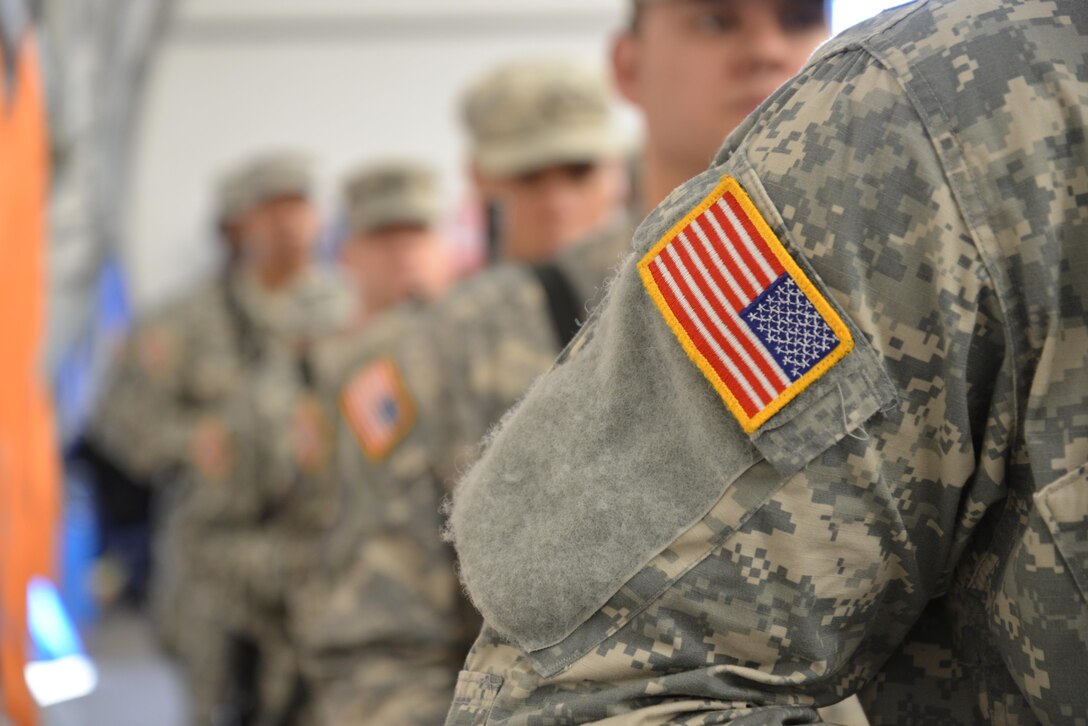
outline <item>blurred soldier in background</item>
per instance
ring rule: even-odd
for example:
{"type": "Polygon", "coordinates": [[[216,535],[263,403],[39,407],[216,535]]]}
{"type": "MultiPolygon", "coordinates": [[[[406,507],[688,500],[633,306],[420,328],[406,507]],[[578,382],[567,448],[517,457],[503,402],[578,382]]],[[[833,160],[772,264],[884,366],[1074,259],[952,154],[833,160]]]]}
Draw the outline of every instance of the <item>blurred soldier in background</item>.
{"type": "Polygon", "coordinates": [[[318,224],[307,163],[298,155],[281,153],[256,158],[224,183],[222,223],[229,244],[240,251],[228,273],[139,326],[103,400],[100,417],[92,429],[93,440],[137,472],[149,477],[174,468],[185,482],[170,510],[159,546],[166,577],[158,602],[165,606],[166,641],[175,646],[189,674],[196,723],[230,723],[243,711],[257,709],[253,696],[259,657],[255,622],[240,593],[224,587],[205,566],[215,559],[213,533],[264,516],[265,496],[259,485],[267,476],[253,441],[254,433],[286,415],[293,389],[285,386],[282,395],[266,396],[271,380],[292,382],[303,376],[305,352],[313,339],[339,327],[349,310],[343,291],[311,267],[310,251],[318,224]]]}
{"type": "MultiPolygon", "coordinates": [[[[561,325],[572,327],[577,310],[570,284],[547,259],[570,253],[569,267],[607,268],[617,253],[581,244],[578,236],[617,217],[624,188],[619,154],[624,150],[602,79],[575,65],[521,61],[489,74],[465,95],[465,114],[473,140],[472,158],[477,180],[492,194],[489,198],[503,209],[500,257],[536,261],[537,265],[502,265],[457,290],[458,314],[476,318],[477,325],[460,325],[459,347],[509,345],[510,383],[517,387],[524,355],[534,357],[533,347],[543,347],[549,361],[560,346],[543,285],[561,277],[555,301],[569,310],[561,325]],[[543,202],[528,191],[539,183],[543,202]],[[516,332],[523,322],[529,326],[524,334],[516,332]]],[[[405,707],[424,705],[431,720],[440,718],[455,669],[477,625],[470,613],[463,612],[445,547],[436,538],[423,554],[399,541],[385,551],[390,559],[380,565],[383,573],[399,568],[400,582],[389,582],[388,600],[375,607],[361,600],[363,585],[351,575],[339,590],[318,582],[309,596],[300,599],[299,631],[321,703],[324,723],[413,722],[417,717],[405,707]],[[412,705],[403,699],[407,692],[389,693],[390,684],[403,682],[403,675],[386,665],[399,666],[403,656],[417,671],[412,705]],[[387,651],[374,660],[359,662],[356,647],[381,639],[387,651]],[[420,613],[438,599],[435,612],[420,613]],[[430,593],[421,599],[418,587],[430,593]]],[[[340,407],[348,407],[358,428],[340,427],[337,436],[341,460],[361,457],[360,445],[379,460],[397,441],[404,418],[415,405],[401,396],[396,370],[386,366],[385,353],[418,336],[415,326],[405,335],[368,334],[340,407]]],[[[399,526],[438,528],[436,489],[428,483],[379,503],[359,488],[354,467],[347,474],[348,502],[329,561],[340,567],[358,550],[360,516],[371,522],[395,514],[399,526]]],[[[466,373],[454,359],[434,358],[435,373],[453,379],[466,373]]],[[[376,541],[363,568],[367,587],[384,588],[369,567],[382,548],[376,541]]],[[[414,446],[420,466],[427,466],[428,452],[414,446]]],[[[443,357],[448,351],[427,349],[443,357]]]]}
{"type": "MultiPolygon", "coordinates": [[[[312,196],[312,179],[307,158],[284,152],[261,156],[249,165],[244,177],[250,200],[238,226],[243,241],[238,273],[225,298],[227,318],[218,315],[217,324],[232,323],[228,336],[208,341],[190,367],[206,375],[205,385],[218,387],[220,404],[202,412],[191,443],[194,484],[179,508],[173,545],[189,560],[192,574],[204,580],[210,595],[196,602],[182,594],[182,603],[204,617],[210,633],[219,627],[233,642],[227,670],[247,692],[247,682],[256,686],[256,701],[247,703],[223,690],[228,684],[209,682],[202,674],[218,669],[196,659],[194,681],[202,685],[198,718],[231,722],[240,716],[255,724],[289,722],[306,710],[296,668],[282,628],[281,606],[274,595],[237,576],[232,563],[240,559],[256,569],[264,566],[266,550],[245,547],[237,538],[264,528],[291,509],[298,494],[298,476],[288,457],[266,457],[266,438],[282,430],[292,417],[297,394],[313,385],[312,347],[344,326],[352,304],[344,289],[312,265],[312,251],[320,224],[312,196]]],[[[214,646],[207,656],[217,658],[221,652],[214,646]]]]}
{"type": "Polygon", "coordinates": [[[300,587],[306,577],[327,567],[320,559],[328,553],[323,531],[344,517],[342,483],[335,465],[337,442],[334,438],[339,389],[372,350],[389,348],[412,332],[426,304],[439,297],[451,279],[452,267],[446,240],[440,230],[442,204],[436,172],[416,162],[398,161],[365,166],[347,177],[343,190],[351,231],[341,252],[341,266],[355,283],[356,315],[340,334],[322,341],[313,352],[315,385],[298,396],[288,445],[270,445],[269,457],[290,451],[303,484],[300,507],[323,512],[307,527],[297,527],[291,535],[299,544],[296,558],[284,558],[281,537],[268,537],[269,565],[278,570],[265,578],[284,586],[278,596],[287,600],[288,617],[294,616],[300,604],[319,611],[324,606],[325,591],[318,587],[300,587]],[[315,595],[317,602],[306,602],[315,595]]]}
{"type": "MultiPolygon", "coordinates": [[[[191,441],[199,414],[197,406],[213,407],[221,391],[189,400],[193,372],[181,368],[186,358],[199,356],[201,352],[180,350],[183,345],[198,345],[207,334],[207,318],[225,314],[224,300],[235,281],[242,240],[240,224],[252,201],[242,163],[223,174],[218,187],[216,224],[224,250],[222,267],[215,279],[138,323],[116,355],[77,457],[91,466],[105,553],[96,572],[100,584],[113,567],[123,568],[115,577],[139,579],[139,573],[122,571],[139,563],[139,554],[111,552],[108,533],[131,522],[134,504],[154,502],[153,510],[140,514],[151,519],[152,567],[149,600],[151,614],[166,650],[180,658],[190,675],[196,713],[207,713],[212,708],[204,702],[221,698],[206,695],[201,683],[214,683],[225,691],[232,680],[229,671],[229,641],[218,628],[209,630],[201,608],[191,604],[208,597],[208,590],[179,543],[174,505],[185,497],[191,484],[191,441]]],[[[228,338],[236,332],[231,328],[210,333],[228,338]]]]}
{"type": "MultiPolygon", "coordinates": [[[[438,723],[445,715],[465,642],[479,623],[458,586],[452,552],[440,541],[440,502],[462,468],[473,459],[476,443],[547,369],[606,287],[606,278],[624,256],[636,220],[630,220],[564,249],[548,264],[501,266],[460,287],[430,313],[416,336],[360,369],[342,392],[342,430],[356,437],[341,460],[342,471],[355,501],[349,509],[355,520],[357,543],[335,595],[326,599],[325,628],[315,627],[307,642],[333,709],[323,713],[327,723],[438,723]],[[375,410],[393,411],[376,425],[375,410]]],[[[619,88],[646,111],[647,143],[644,159],[643,204],[654,204],[676,184],[705,166],[725,134],[754,107],[734,100],[761,89],[764,96],[795,73],[827,33],[823,1],[801,2],[668,2],[632,4],[632,26],[617,39],[613,59],[619,88]],[[697,134],[677,121],[690,116],[717,131],[697,134]],[[684,78],[684,69],[700,81],[684,78]]],[[[496,128],[508,117],[496,105],[487,115],[496,128]]],[[[593,138],[581,129],[570,138],[593,138]]]]}
{"type": "MultiPolygon", "coordinates": [[[[105,458],[133,482],[152,484],[188,457],[185,448],[176,446],[177,440],[160,435],[154,428],[146,425],[151,410],[146,405],[144,395],[146,388],[155,385],[160,346],[155,342],[170,337],[158,332],[175,311],[209,299],[206,285],[157,312],[139,324],[119,351],[99,398],[99,403],[88,427],[87,439],[96,456],[105,458]]],[[[223,174],[218,187],[216,225],[219,239],[224,248],[222,268],[208,285],[217,288],[232,285],[242,251],[241,222],[251,203],[252,190],[247,188],[246,169],[240,165],[223,174]]]]}
{"type": "Polygon", "coordinates": [[[1088,244],[1084,200],[1088,192],[1088,142],[1082,104],[1088,97],[1088,5],[1078,0],[932,0],[905,6],[843,33],[731,135],[708,169],[672,193],[640,226],[629,257],[591,323],[492,438],[486,454],[458,487],[450,520],[465,583],[487,623],[462,672],[448,724],[826,724],[817,707],[856,692],[875,724],[1075,724],[1088,715],[1088,546],[1088,244]]]}
{"type": "Polygon", "coordinates": [[[333,408],[323,402],[320,391],[338,386],[355,365],[362,331],[379,338],[403,334],[418,310],[418,305],[440,294],[449,279],[448,249],[439,228],[441,205],[436,174],[416,163],[390,162],[365,167],[350,175],[343,188],[351,232],[342,249],[342,267],[356,283],[356,315],[334,334],[314,341],[300,362],[305,368],[296,375],[285,369],[269,372],[264,364],[252,383],[254,396],[260,399],[261,415],[253,420],[254,428],[236,437],[233,446],[251,449],[254,469],[236,471],[240,479],[229,486],[241,486],[255,498],[235,518],[204,529],[201,539],[199,571],[213,580],[217,591],[235,593],[240,620],[249,621],[248,640],[256,646],[261,699],[258,723],[306,723],[308,694],[298,679],[295,654],[288,642],[289,598],[320,564],[321,551],[315,549],[339,512],[338,482],[331,472],[333,408]],[[391,310],[403,301],[403,309],[391,310]]]}
{"type": "MultiPolygon", "coordinates": [[[[154,354],[142,349],[140,342],[147,332],[155,331],[177,304],[139,324],[117,351],[87,429],[74,451],[72,460],[87,466],[94,487],[101,553],[94,573],[98,597],[106,603],[122,595],[142,601],[149,574],[153,519],[161,519],[165,513],[160,511],[178,494],[165,484],[178,476],[179,456],[147,426],[155,412],[149,408],[145,390],[155,382],[149,377],[152,369],[140,356],[154,354]]],[[[224,173],[217,188],[216,232],[223,249],[222,266],[218,274],[218,284],[228,284],[241,254],[240,221],[249,204],[243,169],[241,165],[224,173]]],[[[151,605],[169,648],[174,649],[176,631],[166,624],[172,619],[165,612],[175,606],[172,567],[160,549],[151,581],[151,605]]],[[[203,287],[193,295],[205,296],[203,287]]]]}
{"type": "Polygon", "coordinates": [[[621,157],[624,146],[611,118],[612,108],[599,77],[585,68],[567,62],[527,61],[506,64],[482,77],[465,92],[462,115],[470,141],[470,172],[476,188],[490,211],[488,249],[491,259],[518,262],[547,261],[564,247],[581,240],[614,219],[626,189],[621,157]]]}
{"type": "Polygon", "coordinates": [[[359,296],[359,323],[364,323],[402,302],[411,300],[428,301],[438,298],[450,281],[451,262],[448,245],[439,228],[442,210],[436,171],[418,163],[406,161],[387,161],[362,167],[347,177],[344,186],[344,197],[348,212],[350,233],[341,248],[340,257],[343,268],[354,284],[359,296]]]}

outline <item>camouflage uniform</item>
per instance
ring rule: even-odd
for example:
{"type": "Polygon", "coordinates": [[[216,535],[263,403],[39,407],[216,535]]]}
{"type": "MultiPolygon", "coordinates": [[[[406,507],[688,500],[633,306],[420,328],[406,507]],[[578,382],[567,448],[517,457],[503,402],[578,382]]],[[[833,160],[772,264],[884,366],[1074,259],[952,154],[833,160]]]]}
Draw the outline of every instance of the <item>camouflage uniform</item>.
{"type": "MultiPolygon", "coordinates": [[[[193,345],[202,345],[205,337],[236,336],[238,321],[226,304],[235,271],[229,262],[222,276],[141,320],[117,350],[86,433],[89,444],[133,482],[155,486],[154,567],[149,596],[151,614],[163,644],[171,652],[180,653],[188,627],[178,600],[180,592],[193,588],[183,572],[184,567],[176,548],[166,545],[173,537],[172,509],[189,482],[194,433],[204,412],[219,402],[225,393],[209,372],[186,369],[193,345]],[[210,320],[227,320],[227,324],[208,325],[210,320]]],[[[225,173],[218,187],[219,222],[224,225],[235,224],[252,201],[244,164],[225,173]]]]}
{"type": "MultiPolygon", "coordinates": [[[[548,264],[498,266],[461,286],[415,322],[415,332],[396,338],[368,333],[365,360],[344,387],[341,398],[338,468],[345,485],[344,522],[333,538],[329,579],[300,605],[299,635],[325,723],[438,723],[446,711],[460,663],[479,628],[479,620],[458,587],[452,550],[441,539],[441,505],[449,484],[474,454],[476,443],[549,365],[599,295],[629,241],[630,227],[619,223],[565,250],[548,264]],[[383,371],[394,380],[387,389],[389,403],[398,413],[387,429],[367,431],[368,407],[383,371]],[[568,309],[566,318],[554,312],[559,303],[568,309]]],[[[605,160],[620,149],[602,79],[568,63],[514,63],[483,78],[466,96],[465,109],[476,164],[488,175],[516,175],[559,164],[605,160]]]]}
{"type": "MultiPolygon", "coordinates": [[[[324,723],[437,723],[447,709],[457,670],[479,627],[478,617],[463,597],[457,581],[452,550],[441,541],[441,503],[458,470],[473,456],[478,440],[550,365],[561,346],[542,287],[527,265],[500,266],[461,286],[416,323],[416,332],[392,345],[390,339],[372,341],[367,361],[394,359],[406,393],[405,406],[419,413],[413,427],[386,453],[367,452],[347,415],[339,423],[340,476],[348,486],[347,518],[330,561],[347,562],[328,592],[310,598],[311,610],[300,635],[319,694],[324,723]]],[[[604,282],[627,246],[631,227],[618,226],[561,253],[554,264],[566,273],[584,310],[603,294],[604,282]]],[[[364,364],[356,375],[364,375],[370,366],[364,364]]]]}
{"type": "MultiPolygon", "coordinates": [[[[331,625],[334,633],[347,626],[327,616],[329,598],[339,571],[335,565],[346,561],[348,551],[355,546],[355,529],[349,525],[348,492],[343,492],[336,465],[338,454],[355,447],[353,435],[334,431],[330,424],[327,450],[305,471],[303,479],[309,508],[320,502],[325,514],[323,531],[297,529],[295,539],[307,541],[295,551],[308,553],[307,564],[281,579],[292,586],[284,594],[290,630],[301,646],[297,650],[305,658],[314,645],[329,638],[320,630],[331,625]]],[[[433,169],[408,160],[390,160],[366,165],[348,175],[344,182],[344,198],[352,235],[365,235],[403,225],[433,228],[441,221],[441,195],[433,169]]],[[[356,325],[335,337],[322,341],[313,352],[315,386],[311,402],[329,424],[338,418],[339,392],[355,371],[412,334],[424,308],[416,299],[373,317],[364,309],[356,325]]],[[[320,667],[310,667],[310,680],[318,693],[325,689],[320,667]]],[[[349,239],[345,244],[358,243],[349,239]]]]}
{"type": "MultiPolygon", "coordinates": [[[[138,324],[117,352],[103,385],[98,404],[88,424],[88,438],[112,461],[134,479],[149,482],[159,481],[188,461],[190,451],[189,434],[193,424],[188,418],[161,420],[156,412],[163,399],[171,396],[169,388],[176,383],[180,347],[186,336],[186,327],[203,319],[202,308],[220,300],[233,268],[227,267],[223,278],[210,285],[201,286],[190,295],[165,307],[138,324]],[[148,426],[149,421],[156,421],[158,425],[148,426]]],[[[240,165],[223,175],[217,188],[218,218],[221,225],[235,224],[252,202],[252,192],[246,176],[247,167],[240,165]]]]}
{"type": "MultiPolygon", "coordinates": [[[[292,548],[276,548],[244,526],[287,512],[297,520],[322,518],[298,490],[296,410],[304,384],[305,349],[313,340],[341,326],[349,302],[340,285],[326,275],[309,270],[278,293],[267,293],[246,271],[234,271],[157,314],[137,329],[107,390],[106,404],[94,428],[97,441],[139,475],[152,475],[171,468],[179,474],[158,540],[153,607],[168,646],[177,652],[189,674],[195,723],[220,723],[236,677],[235,642],[239,637],[259,644],[264,652],[259,693],[261,713],[272,714],[285,710],[299,671],[269,593],[295,556],[292,548]]],[[[295,160],[267,157],[245,167],[245,192],[231,202],[245,208],[278,194],[303,192],[306,182],[295,160]]]]}
{"type": "Polygon", "coordinates": [[[245,275],[239,281],[238,297],[242,313],[251,325],[253,356],[224,381],[229,386],[228,405],[219,420],[221,439],[214,443],[227,453],[222,467],[197,464],[196,483],[179,510],[177,527],[184,532],[184,550],[194,572],[214,590],[213,609],[216,623],[226,623],[232,633],[245,635],[259,647],[259,689],[261,722],[274,723],[274,715],[293,708],[292,699],[298,699],[298,666],[286,632],[284,589],[311,564],[310,543],[313,534],[331,524],[330,497],[312,486],[323,481],[306,475],[329,456],[330,425],[314,394],[308,345],[338,329],[347,315],[347,298],[338,285],[323,275],[311,271],[282,292],[270,296],[245,275]]]}
{"type": "MultiPolygon", "coordinates": [[[[460,677],[448,724],[688,723],[819,723],[816,707],[858,692],[871,723],[1088,723],[1086,552],[1088,537],[1088,261],[1085,242],[1088,149],[1081,110],[1088,99],[1088,7],[1074,0],[930,1],[892,11],[834,40],[727,140],[711,169],[674,192],[644,223],[605,304],[499,431],[456,493],[450,521],[466,586],[487,622],[460,677]],[[802,289],[804,300],[761,297],[743,310],[808,368],[777,406],[747,408],[696,338],[658,281],[689,248],[716,249],[744,229],[744,219],[782,251],[782,288],[802,289]],[[741,207],[736,221],[704,242],[685,236],[727,196],[741,207]],[[824,325],[833,332],[826,348],[812,342],[824,325]]],[[[698,286],[714,277],[713,262],[686,268],[698,286]]],[[[715,359],[739,366],[740,342],[715,359]]],[[[740,253],[718,261],[737,266],[740,253]]]]}
{"type": "MultiPolygon", "coordinates": [[[[280,439],[289,435],[281,421],[291,422],[298,382],[295,350],[288,331],[305,330],[308,335],[329,327],[343,317],[343,294],[324,276],[312,275],[294,287],[289,297],[303,305],[277,305],[265,299],[243,275],[212,283],[140,327],[133,339],[132,373],[119,378],[114,389],[126,399],[116,399],[110,432],[120,442],[128,435],[127,457],[143,465],[172,463],[183,471],[157,543],[157,578],[153,606],[167,645],[179,653],[191,674],[197,723],[209,723],[230,676],[228,632],[251,632],[253,598],[268,589],[266,555],[279,559],[291,555],[238,545],[225,532],[298,499],[285,459],[292,450],[288,446],[270,447],[286,453],[276,457],[265,456],[265,449],[253,445],[252,432],[275,432],[280,439]],[[243,559],[248,577],[225,586],[218,576],[226,564],[243,559]]],[[[313,516],[311,511],[294,507],[292,517],[313,516]]]]}

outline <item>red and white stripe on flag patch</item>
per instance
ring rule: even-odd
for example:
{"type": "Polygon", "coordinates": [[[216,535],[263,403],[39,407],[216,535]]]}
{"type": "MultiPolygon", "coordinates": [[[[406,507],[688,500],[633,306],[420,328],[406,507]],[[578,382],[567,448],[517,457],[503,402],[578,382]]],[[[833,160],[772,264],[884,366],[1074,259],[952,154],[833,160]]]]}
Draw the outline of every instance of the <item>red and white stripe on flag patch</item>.
{"type": "Polygon", "coordinates": [[[411,399],[404,385],[395,363],[389,359],[380,359],[361,368],[344,388],[341,394],[341,408],[364,452],[369,458],[376,461],[384,458],[411,429],[415,415],[411,399]]]}
{"type": "Polygon", "coordinates": [[[655,244],[638,264],[643,283],[687,354],[709,380],[745,430],[751,434],[849,352],[854,344],[849,329],[785,249],[737,180],[726,176],[708,197],[655,244]]]}

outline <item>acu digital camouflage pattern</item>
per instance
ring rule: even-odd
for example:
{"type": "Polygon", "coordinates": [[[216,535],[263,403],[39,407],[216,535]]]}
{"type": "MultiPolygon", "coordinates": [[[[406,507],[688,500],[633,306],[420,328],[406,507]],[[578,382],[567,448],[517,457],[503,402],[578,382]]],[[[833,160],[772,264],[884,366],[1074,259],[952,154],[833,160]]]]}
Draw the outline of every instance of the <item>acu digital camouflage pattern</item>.
{"type": "Polygon", "coordinates": [[[665,200],[636,233],[636,260],[727,175],[737,178],[780,239],[853,328],[857,348],[763,427],[748,437],[676,342],[628,260],[601,311],[557,368],[540,380],[457,491],[451,520],[467,585],[475,601],[503,621],[485,626],[461,674],[448,724],[711,723],[775,724],[821,722],[816,708],[857,692],[873,724],[1088,724],[1088,477],[1088,152],[1082,111],[1088,102],[1088,5],[1074,0],[1008,2],[920,2],[888,13],[824,46],[810,65],[727,140],[713,167],[665,200]],[[600,513],[590,524],[639,547],[644,564],[634,573],[599,571],[608,550],[579,552],[598,535],[565,522],[563,500],[586,488],[600,513]],[[530,612],[535,603],[517,569],[535,560],[556,559],[574,572],[536,585],[540,599],[561,585],[594,609],[559,624],[530,612]],[[648,523],[673,499],[685,499],[690,523],[670,542],[621,533],[615,517],[648,523]],[[465,529],[488,506],[511,521],[465,529]],[[662,467],[644,451],[663,454],[674,475],[644,480],[662,467]],[[654,491],[637,510],[624,500],[654,491]],[[715,444],[697,443],[709,430],[715,444]]]}
{"type": "MultiPolygon", "coordinates": [[[[240,273],[210,284],[141,325],[128,344],[108,385],[91,435],[132,471],[151,476],[173,469],[169,497],[173,502],[156,543],[157,565],[152,601],[165,642],[183,659],[193,691],[195,722],[211,723],[231,681],[230,636],[248,633],[256,640],[281,645],[267,663],[268,678],[290,684],[297,671],[281,622],[261,615],[280,606],[275,599],[292,562],[304,559],[289,539],[277,546],[244,527],[258,521],[270,527],[280,522],[269,517],[326,522],[299,490],[289,428],[301,389],[298,362],[300,345],[334,329],[345,318],[347,298],[328,278],[309,274],[282,295],[268,296],[240,273]]],[[[281,687],[269,683],[267,710],[275,710],[281,687]]]]}
{"type": "MultiPolygon", "coordinates": [[[[349,499],[339,545],[330,560],[344,563],[331,584],[308,598],[310,615],[299,618],[309,671],[314,677],[323,719],[328,723],[432,724],[441,722],[451,699],[457,672],[481,623],[459,587],[452,549],[441,540],[441,507],[451,482],[475,455],[478,440],[552,363],[560,347],[541,284],[526,265],[507,265],[488,271],[463,285],[426,314],[411,335],[397,341],[374,342],[370,358],[394,357],[420,417],[414,427],[386,458],[373,462],[363,453],[347,420],[339,422],[340,468],[349,499]]],[[[559,254],[555,264],[565,273],[586,313],[603,294],[607,277],[615,270],[629,244],[631,227],[619,225],[559,254]]]]}

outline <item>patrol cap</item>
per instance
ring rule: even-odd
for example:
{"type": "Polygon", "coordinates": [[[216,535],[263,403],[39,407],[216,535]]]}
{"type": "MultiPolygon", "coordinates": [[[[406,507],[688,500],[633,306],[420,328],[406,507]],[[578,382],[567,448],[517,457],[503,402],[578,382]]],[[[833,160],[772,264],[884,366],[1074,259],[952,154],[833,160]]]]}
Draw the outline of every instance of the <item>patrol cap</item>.
{"type": "Polygon", "coordinates": [[[438,178],[435,170],[425,164],[408,160],[390,160],[365,165],[348,174],[343,183],[343,195],[352,232],[365,233],[392,226],[409,224],[431,227],[439,222],[441,207],[438,178]]]}
{"type": "Polygon", "coordinates": [[[463,117],[471,142],[471,154],[483,173],[501,176],[517,175],[557,164],[593,161],[620,153],[624,146],[614,118],[609,93],[601,76],[579,65],[560,60],[533,60],[506,64],[482,77],[468,89],[463,98],[463,117]]]}
{"type": "Polygon", "coordinates": [[[307,155],[292,151],[278,151],[262,154],[252,159],[244,168],[237,183],[241,186],[238,203],[245,209],[281,197],[310,197],[314,184],[311,160],[307,155]]]}

